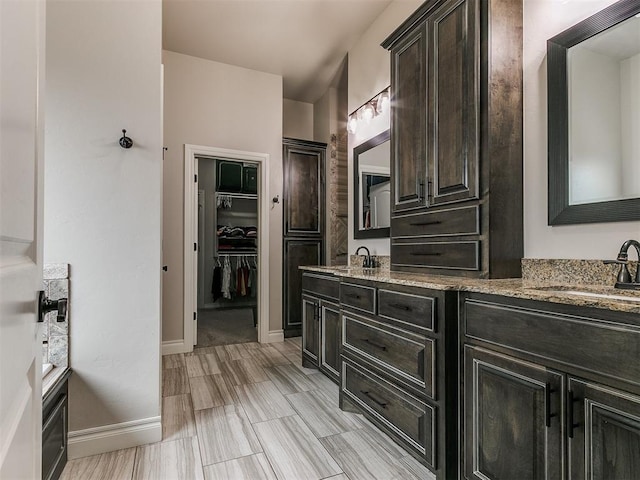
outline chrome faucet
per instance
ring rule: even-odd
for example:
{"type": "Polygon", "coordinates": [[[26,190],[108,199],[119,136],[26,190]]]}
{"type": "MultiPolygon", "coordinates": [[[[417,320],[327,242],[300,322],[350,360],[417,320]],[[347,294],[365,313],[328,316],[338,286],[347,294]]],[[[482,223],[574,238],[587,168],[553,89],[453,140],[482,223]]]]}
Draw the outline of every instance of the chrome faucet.
{"type": "Polygon", "coordinates": [[[360,250],[363,249],[366,251],[366,255],[364,259],[363,260],[363,268],[375,268],[375,261],[373,257],[371,255],[369,249],[365,246],[360,246],[356,251],[355,255],[359,255],[360,250]]]}
{"type": "Polygon", "coordinates": [[[617,275],[615,288],[624,289],[631,289],[640,290],[640,262],[637,267],[634,280],[632,281],[631,273],[628,268],[628,250],[632,245],[636,250],[639,262],[640,260],[640,242],[631,239],[626,241],[625,241],[621,247],[616,260],[612,261],[605,261],[605,263],[611,263],[620,264],[620,269],[617,275]]]}

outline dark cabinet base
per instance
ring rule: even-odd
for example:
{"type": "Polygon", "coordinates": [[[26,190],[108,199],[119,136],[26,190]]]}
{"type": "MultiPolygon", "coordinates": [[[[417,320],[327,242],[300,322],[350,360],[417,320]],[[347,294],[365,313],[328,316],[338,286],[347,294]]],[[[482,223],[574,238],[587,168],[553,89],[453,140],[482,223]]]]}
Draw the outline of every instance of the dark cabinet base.
{"type": "Polygon", "coordinates": [[[68,378],[72,372],[68,371],[60,378],[56,384],[43,399],[43,419],[42,442],[42,480],[57,480],[61,475],[67,462],[68,406],[68,378]]]}

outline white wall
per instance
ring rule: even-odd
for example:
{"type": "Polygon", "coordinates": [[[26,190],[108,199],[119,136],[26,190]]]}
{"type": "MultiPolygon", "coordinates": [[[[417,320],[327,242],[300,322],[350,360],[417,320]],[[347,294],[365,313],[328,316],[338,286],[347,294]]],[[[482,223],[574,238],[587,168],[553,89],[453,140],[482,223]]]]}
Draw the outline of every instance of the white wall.
{"type": "Polygon", "coordinates": [[[588,0],[565,2],[554,0],[524,0],[524,175],[525,182],[524,189],[525,258],[568,258],[601,259],[614,258],[624,240],[640,237],[640,222],[621,222],[551,227],[547,225],[547,87],[546,40],[610,4],[614,0],[588,0]]]}
{"type": "Polygon", "coordinates": [[[286,137],[307,140],[314,140],[314,105],[310,103],[302,102],[289,99],[283,99],[283,115],[282,119],[283,131],[283,136],[286,137]]]}
{"type": "MultiPolygon", "coordinates": [[[[145,441],[160,440],[160,318],[162,141],[161,108],[161,1],[84,2],[49,0],[47,4],[46,74],[44,263],[69,263],[71,280],[70,317],[70,364],[74,371],[70,381],[69,428],[73,431],[130,421],[152,420],[154,427],[145,441]],[[135,143],[129,151],[117,145],[123,127],[135,143]]],[[[117,448],[129,446],[123,441],[117,448]]]]}
{"type": "MultiPolygon", "coordinates": [[[[184,165],[183,144],[192,144],[270,154],[270,196],[282,195],[282,149],[283,123],[282,77],[171,52],[163,51],[163,61],[165,70],[164,117],[164,144],[169,148],[165,155],[164,169],[163,244],[164,262],[170,269],[164,277],[163,300],[163,342],[183,339],[183,199],[184,193],[183,178],[184,165]]],[[[282,324],[282,203],[271,207],[269,220],[270,232],[270,294],[269,317],[270,330],[281,330],[282,324]]]]}
{"type": "MultiPolygon", "coordinates": [[[[390,53],[379,45],[405,20],[424,2],[420,0],[396,0],[389,5],[364,33],[348,53],[348,111],[351,113],[378,93],[390,85],[390,53]]],[[[372,254],[383,255],[390,255],[390,238],[356,240],[353,236],[353,148],[389,128],[389,114],[376,117],[369,126],[360,125],[355,135],[349,135],[348,148],[349,228],[348,252],[353,253],[359,245],[366,245],[372,254]]]]}

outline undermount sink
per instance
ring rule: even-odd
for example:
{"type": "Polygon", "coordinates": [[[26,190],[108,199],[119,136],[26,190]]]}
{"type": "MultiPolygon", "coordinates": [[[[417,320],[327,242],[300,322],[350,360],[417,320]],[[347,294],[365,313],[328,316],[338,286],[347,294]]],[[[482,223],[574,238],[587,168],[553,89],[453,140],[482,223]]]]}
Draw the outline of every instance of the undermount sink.
{"type": "Polygon", "coordinates": [[[543,291],[553,294],[571,295],[619,301],[635,303],[640,303],[640,295],[630,291],[622,290],[619,292],[604,293],[601,291],[590,291],[588,288],[582,289],[582,287],[564,287],[554,286],[548,287],[538,287],[533,289],[543,291]]]}

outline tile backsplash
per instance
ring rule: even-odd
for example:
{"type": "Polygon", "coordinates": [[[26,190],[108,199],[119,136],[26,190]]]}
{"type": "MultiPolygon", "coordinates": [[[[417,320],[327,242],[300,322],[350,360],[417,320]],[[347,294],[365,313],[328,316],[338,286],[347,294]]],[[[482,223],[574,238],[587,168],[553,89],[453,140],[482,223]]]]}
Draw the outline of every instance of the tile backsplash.
{"type": "MultiPolygon", "coordinates": [[[[69,301],[67,307],[67,314],[65,319],[62,323],[57,321],[57,311],[50,312],[46,315],[42,331],[43,351],[43,363],[50,363],[57,367],[68,367],[69,336],[69,320],[71,309],[69,301]]],[[[69,264],[45,264],[43,270],[43,289],[50,300],[58,300],[62,298],[69,298],[69,264]]]]}

